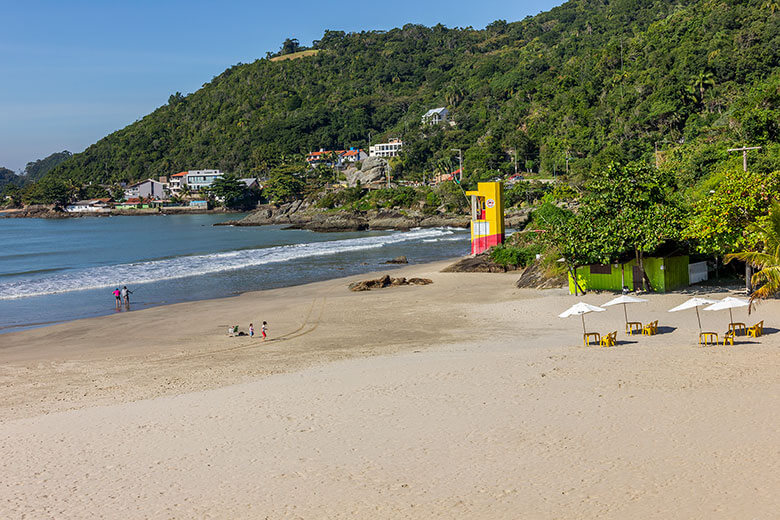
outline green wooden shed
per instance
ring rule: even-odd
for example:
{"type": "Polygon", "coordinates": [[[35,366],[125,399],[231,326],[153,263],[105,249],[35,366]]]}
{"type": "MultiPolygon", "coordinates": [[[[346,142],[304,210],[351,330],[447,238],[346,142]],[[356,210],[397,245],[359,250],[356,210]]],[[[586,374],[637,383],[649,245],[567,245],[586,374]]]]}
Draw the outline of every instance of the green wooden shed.
{"type": "MultiPolygon", "coordinates": [[[[633,259],[629,262],[607,265],[596,264],[580,267],[576,271],[579,288],[586,290],[597,290],[622,291],[623,286],[627,286],[631,290],[638,290],[642,288],[642,277],[637,261],[633,259]]],[[[664,293],[689,286],[689,259],[688,255],[664,257],[648,257],[643,260],[644,269],[648,279],[649,290],[664,293]]],[[[569,277],[569,293],[574,294],[574,281],[570,272],[569,277]]]]}

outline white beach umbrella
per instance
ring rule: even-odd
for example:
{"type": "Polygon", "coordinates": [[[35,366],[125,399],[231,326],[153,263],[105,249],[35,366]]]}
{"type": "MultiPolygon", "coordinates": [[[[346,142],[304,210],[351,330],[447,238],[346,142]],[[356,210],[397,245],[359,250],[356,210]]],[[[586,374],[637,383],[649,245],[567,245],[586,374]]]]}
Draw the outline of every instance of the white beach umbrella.
{"type": "Polygon", "coordinates": [[[732,297],[730,296],[723,298],[725,299],[716,302],[709,306],[704,308],[705,311],[714,311],[728,309],[730,313],[731,324],[733,322],[733,315],[732,310],[733,308],[746,307],[750,305],[749,301],[745,299],[732,297]]]}
{"type": "Polygon", "coordinates": [[[584,318],[584,314],[592,312],[600,312],[605,311],[605,309],[582,302],[579,302],[568,309],[564,312],[559,315],[560,318],[566,318],[570,316],[580,315],[582,319],[583,333],[586,333],[584,318]]]}
{"type": "Polygon", "coordinates": [[[626,304],[633,303],[641,303],[646,302],[649,300],[627,295],[622,295],[615,298],[602,305],[605,307],[621,304],[623,305],[626,324],[628,324],[628,321],[626,308],[626,304]]]}
{"type": "Polygon", "coordinates": [[[716,303],[716,301],[710,299],[694,297],[681,304],[669,310],[668,312],[674,312],[695,308],[700,331],[702,330],[700,316],[698,310],[698,306],[710,305],[716,303]]]}

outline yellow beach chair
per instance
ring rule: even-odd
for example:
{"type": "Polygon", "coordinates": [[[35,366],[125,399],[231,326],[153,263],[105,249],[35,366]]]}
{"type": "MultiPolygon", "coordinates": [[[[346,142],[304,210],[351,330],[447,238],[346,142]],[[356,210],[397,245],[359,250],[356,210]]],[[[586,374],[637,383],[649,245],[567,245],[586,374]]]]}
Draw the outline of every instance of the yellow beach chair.
{"type": "Polygon", "coordinates": [[[617,330],[607,334],[601,337],[600,345],[605,347],[614,346],[616,345],[616,340],[617,330]]]}
{"type": "Polygon", "coordinates": [[[763,320],[758,323],[754,325],[747,329],[747,335],[755,338],[759,337],[763,335],[763,320]]]}
{"type": "Polygon", "coordinates": [[[658,319],[646,325],[642,330],[642,335],[653,335],[657,334],[658,319]]]}

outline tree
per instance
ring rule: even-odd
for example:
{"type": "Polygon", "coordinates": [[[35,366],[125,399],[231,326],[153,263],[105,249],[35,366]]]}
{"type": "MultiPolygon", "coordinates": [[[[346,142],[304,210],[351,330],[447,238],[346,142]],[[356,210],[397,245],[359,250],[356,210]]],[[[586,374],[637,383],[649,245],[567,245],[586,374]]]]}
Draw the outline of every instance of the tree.
{"type": "Polygon", "coordinates": [[[750,300],[752,304],[757,299],[764,299],[776,294],[780,293],[780,202],[773,201],[767,218],[762,222],[751,223],[748,230],[759,239],[760,251],[746,251],[725,255],[726,264],[733,259],[737,259],[751,265],[759,270],[752,277],[752,285],[757,288],[752,292],[750,300]]]}
{"type": "Polygon", "coordinates": [[[72,157],[72,153],[66,150],[65,151],[54,153],[46,157],[46,158],[27,163],[24,172],[25,179],[27,182],[39,180],[49,172],[62,163],[72,157]]]}
{"type": "Polygon", "coordinates": [[[0,203],[2,203],[3,199],[12,207],[17,207],[21,204],[22,198],[22,190],[19,186],[15,184],[9,183],[3,189],[1,193],[0,199],[0,203]]]}
{"type": "Polygon", "coordinates": [[[751,224],[768,212],[771,201],[780,190],[780,171],[764,174],[733,168],[726,171],[712,181],[714,185],[712,190],[707,190],[700,199],[694,202],[692,213],[683,232],[684,237],[693,240],[697,251],[717,257],[741,250],[752,250],[761,238],[751,224]]]}
{"type": "Polygon", "coordinates": [[[58,179],[46,177],[35,183],[26,186],[22,194],[22,201],[26,204],[52,204],[62,206],[66,204],[71,200],[72,186],[58,179]]]}
{"type": "Polygon", "coordinates": [[[294,53],[299,51],[300,47],[299,40],[292,38],[287,38],[283,43],[281,50],[282,55],[294,53]]]}
{"type": "Polygon", "coordinates": [[[221,177],[217,177],[208,188],[208,193],[217,200],[221,201],[224,206],[231,209],[236,209],[244,206],[246,202],[247,190],[245,184],[242,183],[235,174],[226,174],[221,177]]]}
{"type": "Polygon", "coordinates": [[[286,171],[274,170],[271,174],[270,178],[263,191],[266,198],[270,201],[280,203],[289,202],[298,199],[303,193],[305,185],[301,180],[286,171]]]}
{"type": "MultiPolygon", "coordinates": [[[[581,216],[590,222],[590,237],[596,250],[592,253],[604,263],[611,263],[626,251],[632,251],[640,268],[644,274],[643,256],[652,252],[665,242],[678,239],[683,226],[684,211],[681,201],[675,194],[676,187],[670,176],[641,163],[631,163],[624,166],[613,163],[586,184],[587,193],[581,200],[581,216]]],[[[647,277],[643,275],[643,289],[647,291],[647,277]]]]}

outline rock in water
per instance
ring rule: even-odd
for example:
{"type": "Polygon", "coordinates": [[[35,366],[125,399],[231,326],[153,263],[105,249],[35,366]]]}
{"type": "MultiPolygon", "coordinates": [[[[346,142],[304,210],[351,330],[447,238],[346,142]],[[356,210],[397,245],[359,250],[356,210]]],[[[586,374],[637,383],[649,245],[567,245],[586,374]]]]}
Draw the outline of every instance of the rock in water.
{"type": "Polygon", "coordinates": [[[406,256],[400,256],[385,262],[383,263],[387,264],[408,264],[408,260],[406,256]]]}
{"type": "Polygon", "coordinates": [[[348,187],[355,187],[358,183],[362,186],[384,182],[389,172],[389,167],[388,163],[384,158],[378,157],[369,157],[363,162],[361,170],[345,172],[347,179],[348,187]]]}

